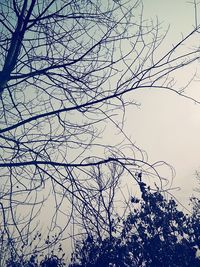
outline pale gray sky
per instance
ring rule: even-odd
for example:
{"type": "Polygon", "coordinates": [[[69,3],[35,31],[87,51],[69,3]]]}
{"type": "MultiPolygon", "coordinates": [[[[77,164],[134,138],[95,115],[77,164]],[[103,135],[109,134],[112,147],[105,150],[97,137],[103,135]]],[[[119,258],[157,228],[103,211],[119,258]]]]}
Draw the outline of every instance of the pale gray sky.
{"type": "MultiPolygon", "coordinates": [[[[141,103],[141,107],[137,108],[134,106],[127,109],[124,130],[127,134],[137,146],[145,150],[148,154],[149,162],[151,163],[162,160],[170,164],[175,168],[176,174],[173,185],[181,187],[181,190],[172,192],[185,206],[189,202],[189,198],[193,192],[193,188],[198,185],[194,173],[200,166],[200,159],[199,155],[200,147],[200,105],[195,105],[193,102],[176,95],[172,92],[160,90],[144,89],[146,90],[138,90],[131,93],[133,97],[136,101],[141,103]]],[[[158,16],[159,21],[163,21],[163,33],[170,23],[171,26],[163,48],[167,49],[174,43],[181,39],[181,33],[186,33],[191,30],[194,22],[194,15],[192,6],[184,0],[144,0],[144,15],[148,18],[158,16]]],[[[199,89],[199,82],[192,82],[189,89],[194,97],[200,96],[199,89]]],[[[193,67],[187,69],[185,73],[181,72],[176,78],[181,82],[186,76],[188,77],[194,72],[193,67]]],[[[112,131],[113,125],[110,124],[105,131],[104,138],[112,138],[107,133],[112,131]]],[[[45,207],[48,217],[49,211],[48,207],[53,205],[49,205],[49,201],[45,207]]],[[[41,221],[46,221],[46,215],[44,212],[41,221]]],[[[115,140],[111,140],[115,143],[118,137],[117,135],[115,140]]],[[[68,242],[64,245],[68,246],[68,242]]],[[[95,152],[98,154],[98,150],[95,152]]]]}
{"type": "MultiPolygon", "coordinates": [[[[197,183],[194,173],[200,168],[200,159],[199,155],[200,149],[200,105],[195,105],[193,102],[176,95],[171,92],[155,90],[139,90],[133,93],[136,100],[141,103],[141,109],[131,109],[128,114],[126,120],[126,131],[136,144],[147,152],[150,161],[154,161],[163,160],[175,167],[176,175],[174,182],[174,186],[180,186],[181,190],[174,193],[180,201],[187,203],[190,196],[194,193],[193,190],[197,183]]],[[[181,33],[185,34],[191,30],[194,23],[194,10],[191,4],[184,0],[167,0],[144,0],[144,12],[145,16],[155,18],[156,14],[159,21],[163,21],[163,26],[165,30],[170,23],[169,33],[166,38],[166,48],[181,38],[181,33]]],[[[199,98],[200,94],[200,82],[197,81],[190,84],[188,89],[192,96],[199,98]]],[[[181,71],[176,78],[181,82],[185,76],[191,75],[195,71],[193,66],[185,71],[181,71]]]]}

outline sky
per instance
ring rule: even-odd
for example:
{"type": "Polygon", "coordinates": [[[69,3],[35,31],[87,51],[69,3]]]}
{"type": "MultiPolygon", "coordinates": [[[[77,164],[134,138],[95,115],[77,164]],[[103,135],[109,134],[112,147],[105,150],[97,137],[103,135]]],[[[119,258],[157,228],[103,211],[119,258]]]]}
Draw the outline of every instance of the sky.
{"type": "MultiPolygon", "coordinates": [[[[124,129],[126,133],[137,146],[147,152],[149,161],[151,163],[162,160],[173,166],[176,173],[172,187],[180,187],[171,193],[186,207],[190,199],[188,198],[194,194],[194,189],[198,184],[195,175],[195,171],[200,169],[200,159],[199,155],[200,147],[200,105],[195,105],[194,102],[188,100],[168,91],[159,90],[145,89],[132,92],[134,99],[142,105],[138,108],[135,105],[127,109],[125,120],[124,129]]],[[[163,33],[170,24],[170,28],[168,34],[165,40],[165,49],[171,47],[171,45],[181,39],[181,33],[185,34],[191,30],[194,23],[194,12],[192,5],[183,0],[144,0],[144,16],[149,19],[158,17],[159,21],[163,22],[163,33]]],[[[198,97],[199,91],[199,82],[193,82],[189,89],[194,97],[198,97]]],[[[188,75],[188,71],[193,73],[194,69],[187,69],[187,73],[182,72],[177,76],[177,80],[181,80],[188,75]]],[[[48,216],[49,214],[49,209],[45,209],[48,216]]],[[[168,170],[166,175],[171,174],[168,170]]],[[[68,242],[64,245],[68,246],[68,242]]],[[[45,220],[46,214],[43,218],[45,220]]]]}
{"type": "MultiPolygon", "coordinates": [[[[200,170],[200,159],[199,155],[200,149],[200,106],[189,100],[176,95],[172,92],[159,90],[139,90],[134,92],[135,99],[141,104],[140,108],[129,110],[127,115],[125,128],[126,132],[136,144],[138,146],[146,151],[150,162],[161,160],[165,161],[174,167],[176,174],[173,183],[174,187],[180,187],[180,189],[174,191],[174,194],[182,203],[187,204],[190,196],[195,194],[194,189],[198,184],[194,171],[200,170]]],[[[181,35],[191,31],[194,24],[194,10],[192,4],[184,0],[167,0],[144,0],[144,16],[153,19],[157,16],[159,21],[163,23],[163,32],[170,25],[169,31],[165,41],[167,47],[181,39],[181,35]]],[[[196,98],[199,98],[199,81],[193,81],[188,88],[190,94],[196,98]]],[[[190,68],[185,71],[181,71],[176,79],[181,81],[185,75],[186,76],[195,70],[190,68]]]]}

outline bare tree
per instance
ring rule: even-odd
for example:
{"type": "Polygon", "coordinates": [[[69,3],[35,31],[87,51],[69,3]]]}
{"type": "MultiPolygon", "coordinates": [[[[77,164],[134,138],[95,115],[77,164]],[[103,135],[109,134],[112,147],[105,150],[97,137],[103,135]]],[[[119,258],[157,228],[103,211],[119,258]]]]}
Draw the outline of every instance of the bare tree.
{"type": "Polygon", "coordinates": [[[115,185],[118,175],[100,184],[101,180],[97,180],[99,169],[112,164],[121,172],[125,172],[137,181],[136,170],[140,170],[148,176],[161,178],[154,167],[146,162],[143,153],[131,142],[123,131],[123,121],[127,105],[136,105],[133,96],[135,90],[143,88],[170,90],[180,95],[191,98],[183,93],[186,87],[176,87],[174,73],[194,62],[199,58],[199,48],[188,50],[182,47],[193,37],[197,38],[199,29],[198,25],[163,55],[158,53],[165,35],[159,32],[160,26],[158,22],[144,20],[142,11],[143,7],[141,1],[120,1],[44,0],[10,0],[0,2],[1,39],[0,44],[0,89],[1,99],[0,120],[1,124],[0,135],[0,159],[1,177],[0,208],[3,215],[1,225],[8,237],[14,232],[22,242],[27,243],[29,234],[38,226],[38,215],[40,210],[44,216],[47,209],[49,213],[49,231],[56,230],[62,233],[76,213],[83,209],[81,214],[85,216],[88,211],[99,216],[102,208],[109,218],[110,208],[103,201],[102,193],[115,185]],[[131,149],[130,155],[125,154],[126,150],[116,144],[107,142],[102,137],[109,125],[113,125],[119,130],[119,140],[125,138],[131,149]],[[101,199],[101,207],[92,207],[96,191],[101,199]]]}

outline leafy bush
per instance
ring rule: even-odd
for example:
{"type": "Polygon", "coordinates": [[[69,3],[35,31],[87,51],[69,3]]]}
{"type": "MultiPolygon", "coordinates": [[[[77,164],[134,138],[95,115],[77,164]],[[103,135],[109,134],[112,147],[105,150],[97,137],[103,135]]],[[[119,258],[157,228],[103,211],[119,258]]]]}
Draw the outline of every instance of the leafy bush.
{"type": "Polygon", "coordinates": [[[91,267],[97,266],[134,267],[144,266],[153,267],[180,267],[191,266],[195,267],[200,266],[200,259],[196,257],[196,253],[200,246],[200,218],[196,212],[191,215],[187,215],[178,210],[176,202],[172,199],[167,201],[159,191],[152,193],[144,185],[141,187],[142,195],[142,201],[133,197],[131,201],[133,206],[132,211],[124,222],[120,234],[116,237],[106,238],[102,241],[94,237],[84,240],[81,245],[77,245],[76,249],[72,256],[72,262],[71,267],[76,267],[80,266],[91,267]]]}
{"type": "Polygon", "coordinates": [[[46,256],[41,260],[39,262],[37,255],[31,255],[30,259],[28,260],[24,260],[22,255],[21,259],[16,259],[18,260],[13,259],[9,259],[7,262],[7,267],[62,267],[66,266],[62,258],[58,258],[56,255],[46,256]]]}
{"type": "MultiPolygon", "coordinates": [[[[200,216],[199,207],[197,199],[192,199],[193,210],[193,214],[189,215],[178,210],[177,203],[172,199],[167,200],[159,191],[152,193],[149,188],[146,188],[145,184],[141,183],[142,200],[132,197],[131,201],[131,212],[123,222],[119,233],[117,234],[113,230],[113,235],[102,240],[98,237],[96,237],[90,233],[88,237],[78,242],[72,256],[70,267],[140,267],[144,266],[153,267],[196,267],[200,266],[200,260],[196,255],[200,247],[200,216]]],[[[32,253],[29,259],[24,259],[23,255],[16,259],[12,256],[7,262],[7,267],[62,267],[66,266],[63,257],[58,257],[59,253],[59,248],[49,256],[44,256],[39,260],[37,253],[32,253]]]]}

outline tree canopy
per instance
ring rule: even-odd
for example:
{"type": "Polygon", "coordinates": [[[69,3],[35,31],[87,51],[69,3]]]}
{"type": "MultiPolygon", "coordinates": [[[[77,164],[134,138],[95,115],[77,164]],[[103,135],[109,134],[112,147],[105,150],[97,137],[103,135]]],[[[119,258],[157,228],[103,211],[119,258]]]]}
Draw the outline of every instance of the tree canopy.
{"type": "Polygon", "coordinates": [[[158,191],[151,193],[148,188],[143,188],[143,198],[140,200],[134,197],[131,199],[132,205],[130,213],[122,223],[122,228],[119,232],[114,231],[112,238],[106,238],[101,242],[98,237],[92,235],[88,238],[77,243],[76,250],[73,255],[74,262],[70,267],[86,266],[84,267],[101,266],[117,266],[121,267],[130,266],[136,267],[141,266],[161,266],[165,267],[180,266],[200,266],[200,258],[197,257],[197,252],[200,247],[200,217],[195,213],[189,215],[184,213],[178,209],[176,201],[172,198],[168,200],[158,191]]]}

